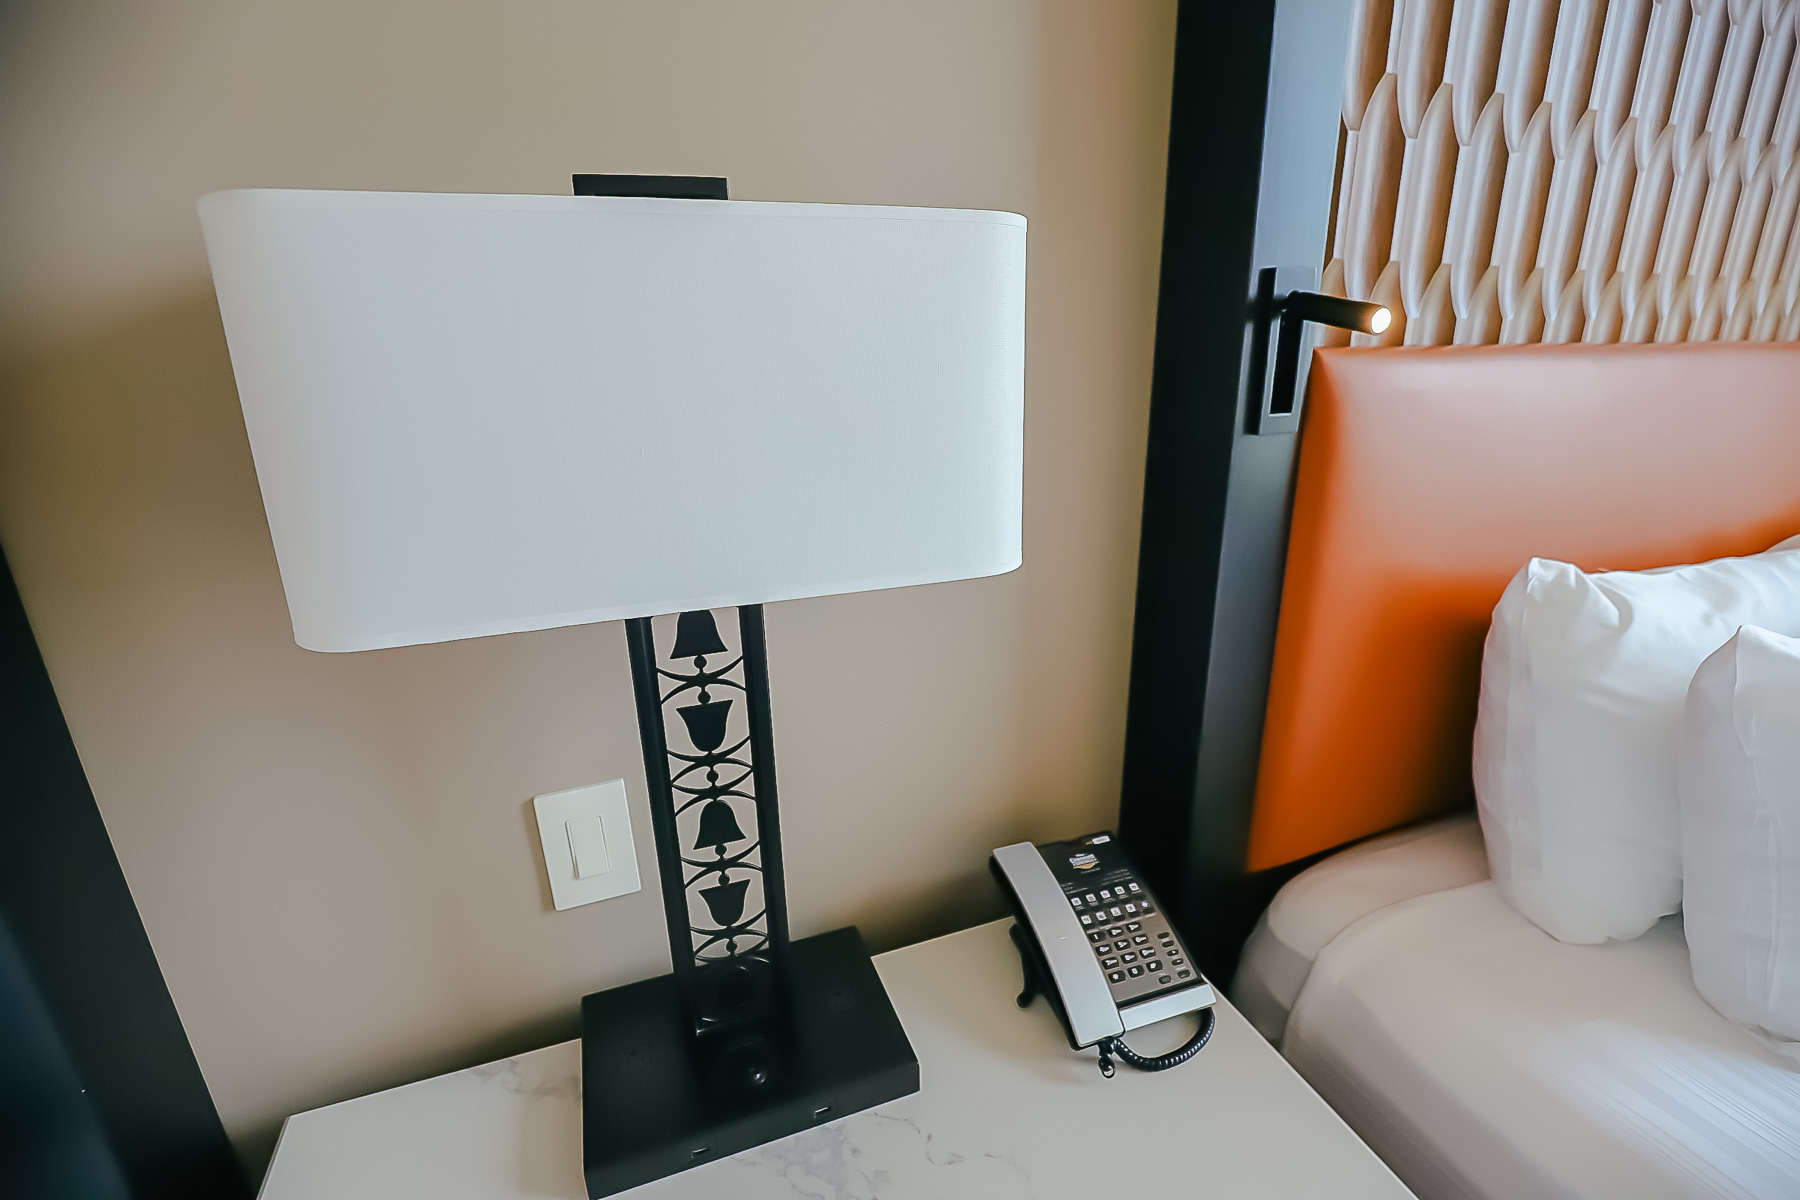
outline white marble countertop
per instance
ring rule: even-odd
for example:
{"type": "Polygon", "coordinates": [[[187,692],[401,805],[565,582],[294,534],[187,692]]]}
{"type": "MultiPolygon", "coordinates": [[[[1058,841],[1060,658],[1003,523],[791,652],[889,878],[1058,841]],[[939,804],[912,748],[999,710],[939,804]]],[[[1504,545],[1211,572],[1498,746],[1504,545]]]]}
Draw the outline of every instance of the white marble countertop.
{"type": "MultiPolygon", "coordinates": [[[[901,1200],[914,1197],[975,1197],[1012,1200],[1132,1196],[1325,1197],[1401,1200],[1412,1195],[1228,1003],[1219,1001],[1216,1035],[1195,1061],[1166,1072],[1145,1075],[1122,1067],[1111,1081],[1099,1076],[1093,1053],[1072,1053],[1045,1001],[1017,1010],[1018,966],[1004,921],[880,955],[875,961],[922,1065],[921,1093],[626,1192],[634,1200],[795,1200],[901,1200]]],[[[368,1200],[423,1196],[436,1200],[582,1200],[579,1042],[571,1042],[293,1116],[286,1122],[261,1194],[262,1200],[368,1200]]],[[[1133,1047],[1159,1053],[1185,1040],[1193,1018],[1180,1018],[1130,1035],[1133,1047]]]]}

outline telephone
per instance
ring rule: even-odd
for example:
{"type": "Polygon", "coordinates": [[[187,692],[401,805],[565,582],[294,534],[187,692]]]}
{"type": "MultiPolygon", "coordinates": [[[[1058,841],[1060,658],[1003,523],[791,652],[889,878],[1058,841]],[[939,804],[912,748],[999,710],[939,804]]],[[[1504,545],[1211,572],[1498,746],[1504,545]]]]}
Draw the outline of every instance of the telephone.
{"type": "Polygon", "coordinates": [[[988,866],[1013,907],[1016,920],[1010,932],[1021,959],[1024,982],[1017,1004],[1027,1008],[1038,994],[1045,995],[1062,1024],[1072,1049],[1098,1048],[1100,1073],[1111,1078],[1114,1056],[1139,1070],[1164,1070],[1188,1061],[1206,1045],[1214,1025],[1215,991],[1196,968],[1178,934],[1111,832],[1097,832],[1076,839],[1035,845],[1023,842],[998,848],[991,855],[988,866]],[[1200,1030],[1181,1048],[1160,1056],[1141,1056],[1124,1045],[1125,1032],[1187,1012],[1200,1012],[1200,1030]]]}

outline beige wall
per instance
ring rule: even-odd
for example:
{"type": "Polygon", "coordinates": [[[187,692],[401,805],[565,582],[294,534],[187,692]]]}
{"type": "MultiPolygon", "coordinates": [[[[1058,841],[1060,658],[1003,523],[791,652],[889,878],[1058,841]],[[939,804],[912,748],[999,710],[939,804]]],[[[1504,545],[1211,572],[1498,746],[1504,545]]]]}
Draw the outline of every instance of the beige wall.
{"type": "Polygon", "coordinates": [[[116,850],[223,1119],[257,1168],[283,1114],[571,1034],[581,993],[668,969],[655,889],[562,914],[551,911],[527,806],[532,794],[624,775],[641,835],[649,829],[621,627],[609,625],[346,656],[311,655],[292,643],[192,205],[201,192],[243,185],[566,193],[572,170],[727,174],[735,197],[1001,208],[1028,214],[1030,227],[1025,568],[994,580],[778,605],[768,612],[793,926],[800,935],[854,921],[882,948],[997,915],[984,854],[1000,842],[1081,832],[1116,816],[1155,298],[1174,12],[1172,0],[693,3],[168,0],[11,4],[0,17],[0,269],[0,532],[116,850]]]}

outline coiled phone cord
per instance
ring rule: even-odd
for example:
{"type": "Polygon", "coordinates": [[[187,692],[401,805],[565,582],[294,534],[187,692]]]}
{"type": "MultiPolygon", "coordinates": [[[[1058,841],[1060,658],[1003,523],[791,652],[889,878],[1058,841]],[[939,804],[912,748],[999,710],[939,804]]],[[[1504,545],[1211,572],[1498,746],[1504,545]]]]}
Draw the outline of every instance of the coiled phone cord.
{"type": "Polygon", "coordinates": [[[1110,1079],[1116,1072],[1111,1058],[1116,1057],[1135,1069],[1146,1071],[1161,1071],[1180,1065],[1195,1056],[1209,1041],[1215,1026],[1214,1010],[1210,1006],[1200,1011],[1198,1031],[1184,1044],[1171,1052],[1155,1056],[1140,1055],[1129,1048],[1120,1035],[1103,1038],[1099,1043],[1099,1068],[1102,1075],[1110,1079]]]}

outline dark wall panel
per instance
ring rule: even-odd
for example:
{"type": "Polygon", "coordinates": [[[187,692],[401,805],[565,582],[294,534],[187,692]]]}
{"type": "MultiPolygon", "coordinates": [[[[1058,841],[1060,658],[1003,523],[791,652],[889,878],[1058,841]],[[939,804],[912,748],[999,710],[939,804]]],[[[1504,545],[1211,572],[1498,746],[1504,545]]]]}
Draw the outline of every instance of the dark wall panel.
{"type": "Polygon", "coordinates": [[[8,933],[5,982],[9,1052],[20,1057],[0,1080],[0,1108],[37,1099],[57,1112],[39,1129],[17,1131],[16,1166],[48,1181],[90,1182],[101,1191],[66,1193],[105,1197],[104,1179],[123,1179],[132,1197],[195,1200],[245,1196],[249,1192],[197,1066],[116,859],[32,635],[9,567],[0,559],[0,817],[0,912],[8,933]],[[63,1094],[72,1079],[86,1092],[77,1099],[63,1094]],[[95,1158],[102,1145],[111,1162],[95,1158]]]}
{"type": "Polygon", "coordinates": [[[1163,256],[1120,827],[1122,837],[1164,898],[1179,897],[1185,931],[1209,976],[1228,980],[1238,948],[1277,879],[1246,880],[1244,866],[1283,562],[1296,436],[1251,434],[1245,400],[1253,357],[1251,327],[1257,272],[1270,266],[1317,270],[1324,258],[1336,157],[1343,69],[1353,6],[1338,0],[1281,0],[1277,3],[1217,4],[1188,0],[1181,8],[1177,39],[1163,256]]]}

